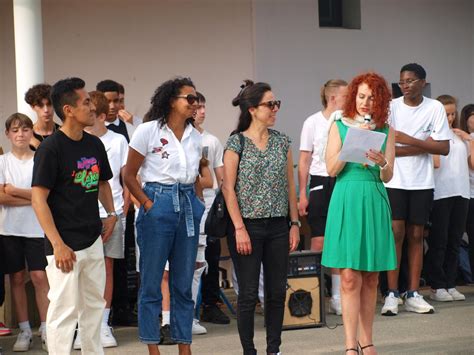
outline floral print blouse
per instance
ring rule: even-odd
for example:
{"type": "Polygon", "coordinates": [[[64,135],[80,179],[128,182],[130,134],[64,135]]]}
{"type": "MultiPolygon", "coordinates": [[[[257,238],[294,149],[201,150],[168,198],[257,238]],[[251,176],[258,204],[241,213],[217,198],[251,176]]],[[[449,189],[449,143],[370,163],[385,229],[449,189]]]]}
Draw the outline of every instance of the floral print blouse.
{"type": "MultiPolygon", "coordinates": [[[[288,214],[288,205],[287,153],[290,147],[291,141],[289,137],[275,130],[269,130],[269,137],[267,145],[264,151],[260,150],[252,141],[250,138],[244,136],[245,142],[237,177],[235,189],[240,210],[243,218],[255,219],[259,218],[280,217],[286,217],[288,214]]],[[[224,149],[233,151],[239,154],[241,150],[239,134],[234,134],[228,140],[224,149]]]]}

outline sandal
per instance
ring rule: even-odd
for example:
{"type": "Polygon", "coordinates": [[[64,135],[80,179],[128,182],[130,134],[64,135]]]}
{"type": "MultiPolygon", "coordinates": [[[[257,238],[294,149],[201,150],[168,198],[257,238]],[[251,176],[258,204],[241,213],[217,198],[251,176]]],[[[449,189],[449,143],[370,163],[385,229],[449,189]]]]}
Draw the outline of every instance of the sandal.
{"type": "Polygon", "coordinates": [[[355,351],[358,355],[359,353],[359,349],[357,348],[349,348],[345,350],[346,353],[350,351],[355,351]]]}
{"type": "Polygon", "coordinates": [[[363,350],[367,348],[375,346],[373,345],[375,344],[370,344],[365,346],[361,346],[361,345],[362,344],[358,343],[359,345],[359,349],[360,347],[361,354],[364,354],[364,351],[363,350]]]}

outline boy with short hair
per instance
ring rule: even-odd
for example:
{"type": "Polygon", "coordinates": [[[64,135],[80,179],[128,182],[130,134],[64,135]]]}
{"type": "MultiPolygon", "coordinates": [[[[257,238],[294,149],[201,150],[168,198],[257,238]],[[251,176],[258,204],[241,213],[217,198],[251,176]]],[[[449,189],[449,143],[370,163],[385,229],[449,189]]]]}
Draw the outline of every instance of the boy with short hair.
{"type": "Polygon", "coordinates": [[[82,336],[82,353],[104,354],[100,339],[100,332],[105,302],[103,297],[105,286],[105,273],[103,245],[111,236],[117,219],[113,204],[112,195],[108,180],[112,178],[112,174],[105,149],[100,139],[83,131],[85,127],[93,125],[95,120],[92,104],[83,80],[78,78],[68,78],[57,82],[53,87],[51,96],[55,112],[63,122],[63,126],[42,144],[35,155],[32,185],[32,204],[38,219],[47,237],[45,245],[48,264],[46,270],[50,286],[49,298],[50,304],[47,315],[47,337],[49,354],[70,354],[77,319],[82,336]],[[97,199],[104,205],[108,217],[101,222],[97,199]]]}

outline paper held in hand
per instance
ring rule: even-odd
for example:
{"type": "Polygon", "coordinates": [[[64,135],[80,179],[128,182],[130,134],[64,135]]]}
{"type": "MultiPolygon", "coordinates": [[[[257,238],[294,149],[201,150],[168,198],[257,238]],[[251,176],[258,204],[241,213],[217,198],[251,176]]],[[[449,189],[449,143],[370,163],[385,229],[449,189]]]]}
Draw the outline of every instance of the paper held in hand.
{"type": "Polygon", "coordinates": [[[373,167],[374,163],[366,157],[366,153],[371,149],[378,151],[380,151],[387,134],[379,132],[363,129],[350,127],[348,130],[339,156],[339,160],[349,162],[367,164],[373,167]]]}

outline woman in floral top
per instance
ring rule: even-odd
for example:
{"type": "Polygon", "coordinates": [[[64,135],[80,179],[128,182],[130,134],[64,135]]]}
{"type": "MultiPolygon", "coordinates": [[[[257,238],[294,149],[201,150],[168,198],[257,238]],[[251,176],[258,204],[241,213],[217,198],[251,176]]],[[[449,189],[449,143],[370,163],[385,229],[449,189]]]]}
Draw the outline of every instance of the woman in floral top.
{"type": "Polygon", "coordinates": [[[265,279],[265,313],[267,337],[267,354],[275,354],[279,352],[285,300],[288,259],[288,253],[295,250],[299,242],[299,226],[295,186],[293,174],[293,162],[289,137],[269,128],[275,124],[276,114],[280,107],[280,101],[276,101],[269,85],[265,83],[254,83],[248,80],[240,93],[233,101],[234,106],[239,105],[241,111],[236,133],[230,137],[226,145],[224,157],[224,176],[223,191],[229,213],[235,229],[228,233],[228,244],[236,272],[239,288],[237,319],[239,333],[244,355],[256,354],[253,340],[254,330],[254,314],[258,292],[260,265],[263,264],[265,279]],[[291,219],[290,227],[288,223],[288,215],[291,219]]]}

